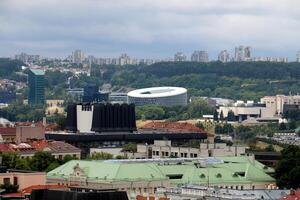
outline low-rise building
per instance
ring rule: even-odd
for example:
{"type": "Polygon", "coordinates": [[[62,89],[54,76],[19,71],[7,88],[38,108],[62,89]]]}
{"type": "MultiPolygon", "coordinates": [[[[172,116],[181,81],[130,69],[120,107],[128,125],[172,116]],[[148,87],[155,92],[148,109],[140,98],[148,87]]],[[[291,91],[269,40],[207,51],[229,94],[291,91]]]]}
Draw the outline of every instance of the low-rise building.
{"type": "Polygon", "coordinates": [[[23,172],[17,171],[9,170],[4,173],[0,173],[0,184],[11,184],[17,186],[18,186],[18,190],[23,190],[23,189],[33,185],[45,185],[46,183],[46,173],[44,172],[31,172],[21,171],[23,172]]]}
{"type": "Polygon", "coordinates": [[[236,156],[245,155],[246,147],[244,146],[228,146],[224,143],[200,143],[199,148],[172,146],[171,141],[165,140],[155,140],[153,145],[141,144],[137,144],[137,153],[145,153],[146,157],[151,158],[166,158],[170,157],[187,158],[193,158],[213,156],[236,156]]]}
{"type": "Polygon", "coordinates": [[[157,189],[163,187],[167,188],[176,186],[179,184],[195,184],[214,187],[240,189],[262,189],[269,188],[275,184],[275,179],[267,174],[275,172],[274,170],[256,161],[251,157],[242,156],[240,157],[183,158],[161,159],[121,160],[92,161],[73,160],[51,171],[47,175],[47,183],[56,183],[72,185],[76,188],[82,188],[94,190],[113,189],[127,192],[128,196],[135,197],[139,194],[144,195],[150,195],[155,193],[157,189]]]}
{"type": "Polygon", "coordinates": [[[6,144],[0,144],[0,152],[13,152],[17,154],[22,158],[31,157],[33,157],[36,152],[41,151],[45,151],[50,153],[56,158],[61,160],[67,155],[71,156],[75,158],[80,159],[81,157],[81,150],[78,148],[73,146],[73,145],[60,141],[55,141],[40,140],[36,141],[32,141],[28,143],[12,144],[14,143],[6,144]]]}

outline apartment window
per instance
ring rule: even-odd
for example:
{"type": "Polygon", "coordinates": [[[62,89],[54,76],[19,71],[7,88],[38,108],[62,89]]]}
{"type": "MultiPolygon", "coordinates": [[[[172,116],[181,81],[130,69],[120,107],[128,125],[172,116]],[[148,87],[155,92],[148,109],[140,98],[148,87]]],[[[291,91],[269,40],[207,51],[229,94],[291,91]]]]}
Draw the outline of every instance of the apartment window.
{"type": "Polygon", "coordinates": [[[165,152],[162,151],[162,156],[165,156],[165,152]]]}
{"type": "Polygon", "coordinates": [[[190,157],[193,158],[194,153],[193,155],[191,152],[190,157]]]}
{"type": "Polygon", "coordinates": [[[156,155],[159,156],[159,151],[156,151],[156,155]]]}
{"type": "Polygon", "coordinates": [[[184,157],[184,153],[179,154],[182,155],[179,157],[184,157]]]}
{"type": "Polygon", "coordinates": [[[199,156],[196,154],[194,154],[194,158],[197,158],[199,156]]]}
{"type": "Polygon", "coordinates": [[[236,190],[238,190],[238,186],[236,186],[236,190]]]}
{"type": "Polygon", "coordinates": [[[154,151],[153,150],[152,155],[156,155],[156,151],[154,151]]]}
{"type": "Polygon", "coordinates": [[[175,157],[179,156],[178,155],[177,151],[176,153],[175,151],[175,157]]]}
{"type": "Polygon", "coordinates": [[[241,190],[245,189],[243,188],[245,187],[241,186],[241,190]]]}
{"type": "Polygon", "coordinates": [[[147,188],[144,188],[144,193],[148,192],[147,191],[147,188]]]}
{"type": "Polygon", "coordinates": [[[187,153],[184,153],[184,157],[186,158],[187,157],[187,153]]]}
{"type": "Polygon", "coordinates": [[[165,152],[165,156],[169,156],[169,152],[165,152]]]}
{"type": "Polygon", "coordinates": [[[58,156],[60,161],[61,160],[63,159],[63,156],[61,155],[58,156]]]}

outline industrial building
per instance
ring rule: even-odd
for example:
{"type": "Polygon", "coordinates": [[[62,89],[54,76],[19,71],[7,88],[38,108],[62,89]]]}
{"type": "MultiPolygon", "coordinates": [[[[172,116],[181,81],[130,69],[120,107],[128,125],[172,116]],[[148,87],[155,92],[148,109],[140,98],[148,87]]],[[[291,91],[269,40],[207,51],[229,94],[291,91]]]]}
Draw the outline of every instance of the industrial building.
{"type": "Polygon", "coordinates": [[[127,94],[128,96],[128,103],[132,103],[136,105],[143,105],[152,104],[166,106],[172,106],[179,105],[183,106],[187,105],[187,91],[185,88],[179,87],[153,87],[151,88],[146,88],[135,90],[132,91],[127,94]]]}
{"type": "Polygon", "coordinates": [[[69,186],[94,190],[116,189],[120,191],[126,191],[129,197],[135,196],[139,194],[144,195],[150,195],[155,193],[161,187],[165,188],[174,187],[180,184],[195,184],[214,187],[238,189],[264,189],[274,185],[275,181],[269,174],[274,172],[274,170],[254,160],[254,157],[239,157],[198,158],[158,159],[124,160],[91,161],[73,160],[51,171],[47,175],[47,183],[53,183],[68,184],[69,186]]]}

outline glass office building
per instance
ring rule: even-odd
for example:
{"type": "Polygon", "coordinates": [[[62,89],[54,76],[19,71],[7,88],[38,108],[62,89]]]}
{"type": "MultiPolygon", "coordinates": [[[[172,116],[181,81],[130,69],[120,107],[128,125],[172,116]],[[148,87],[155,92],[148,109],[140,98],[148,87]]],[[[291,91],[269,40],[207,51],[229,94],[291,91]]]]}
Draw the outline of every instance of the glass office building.
{"type": "Polygon", "coordinates": [[[30,71],[29,69],[28,80],[28,88],[29,86],[28,101],[29,105],[44,105],[45,101],[45,91],[44,86],[45,88],[44,78],[45,72],[42,70],[31,69],[30,71]]]}

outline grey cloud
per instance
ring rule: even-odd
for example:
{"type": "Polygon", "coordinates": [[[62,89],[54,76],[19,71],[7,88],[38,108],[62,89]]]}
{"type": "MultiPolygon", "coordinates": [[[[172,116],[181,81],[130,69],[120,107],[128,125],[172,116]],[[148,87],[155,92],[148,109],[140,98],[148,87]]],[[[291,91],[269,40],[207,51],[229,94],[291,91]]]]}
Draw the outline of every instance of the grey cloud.
{"type": "Polygon", "coordinates": [[[208,0],[127,0],[40,0],[0,0],[0,43],[5,44],[0,46],[0,55],[7,55],[21,50],[53,56],[60,55],[66,55],[75,48],[81,48],[98,56],[106,55],[117,56],[116,53],[123,51],[131,53],[137,53],[141,56],[148,57],[160,55],[161,57],[172,56],[175,51],[180,50],[187,52],[197,49],[205,49],[214,53],[222,49],[230,49],[239,44],[251,45],[259,53],[268,54],[268,52],[289,56],[293,58],[298,48],[296,41],[300,32],[300,5],[299,0],[208,0]]]}

